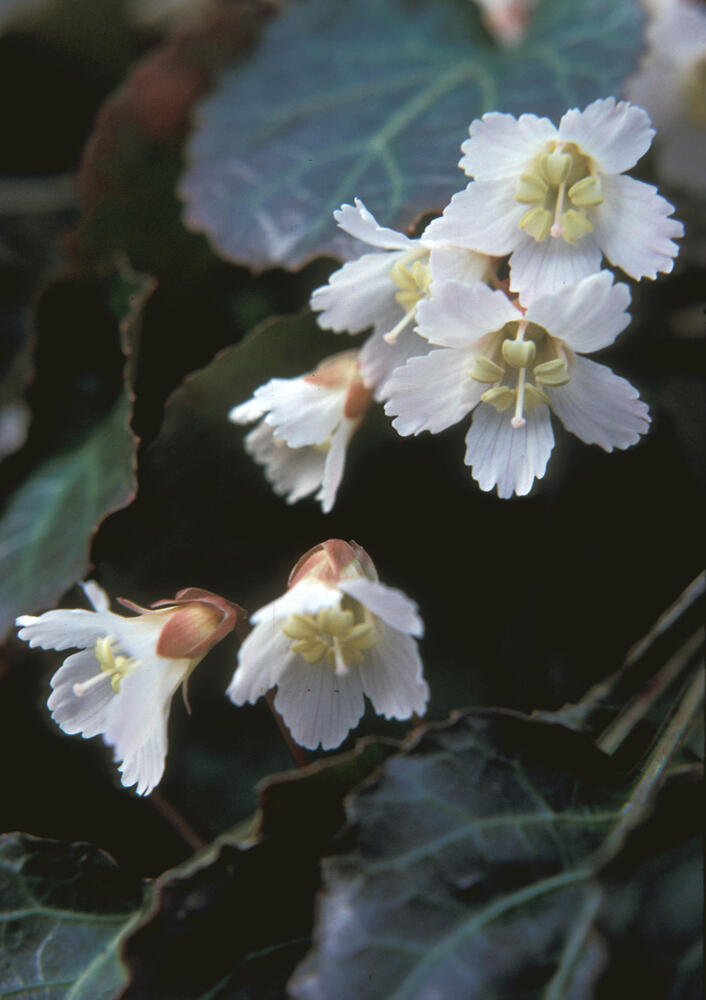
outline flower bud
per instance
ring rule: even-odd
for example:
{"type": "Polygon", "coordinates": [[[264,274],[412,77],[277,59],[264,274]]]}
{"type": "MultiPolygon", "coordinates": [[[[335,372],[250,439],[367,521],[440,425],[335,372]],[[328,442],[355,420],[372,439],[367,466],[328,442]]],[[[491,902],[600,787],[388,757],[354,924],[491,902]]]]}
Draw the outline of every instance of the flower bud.
{"type": "Polygon", "coordinates": [[[366,577],[372,580],[377,580],[377,573],[371,559],[362,547],[352,541],[348,543],[339,539],[330,539],[313,547],[298,560],[289,577],[288,585],[290,589],[304,578],[316,579],[329,584],[334,584],[344,578],[366,577]]]}

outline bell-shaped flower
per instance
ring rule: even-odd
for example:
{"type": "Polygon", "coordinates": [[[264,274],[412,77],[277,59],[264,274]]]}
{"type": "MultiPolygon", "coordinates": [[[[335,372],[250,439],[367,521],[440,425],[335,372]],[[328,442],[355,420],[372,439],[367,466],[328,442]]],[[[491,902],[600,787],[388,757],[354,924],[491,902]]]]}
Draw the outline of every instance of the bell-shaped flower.
{"type": "Polygon", "coordinates": [[[267,478],[277,495],[285,496],[288,503],[293,503],[315,491],[325,514],[332,509],[343,474],[348,443],[360,424],[372,400],[371,392],[363,383],[359,369],[358,352],[349,350],[325,359],[313,372],[290,379],[275,378],[257,389],[251,399],[233,408],[228,415],[234,423],[245,424],[260,420],[258,424],[245,438],[245,447],[257,463],[263,466],[267,478]]]}
{"type": "Polygon", "coordinates": [[[703,3],[674,0],[657,11],[650,21],[647,33],[648,50],[640,71],[628,81],[627,90],[631,100],[646,108],[658,132],[655,140],[658,170],[664,179],[680,185],[700,195],[706,193],[706,13],[703,3]]]}
{"type": "Polygon", "coordinates": [[[438,349],[410,361],[391,375],[386,413],[396,417],[392,425],[403,435],[442,431],[476,410],[466,441],[465,462],[484,491],[495,489],[501,498],[529,493],[535,479],[543,476],[554,444],[550,410],[584,442],[597,444],[607,451],[630,446],[649,428],[648,410],[633,387],[606,367],[581,356],[608,346],[628,324],[629,291],[624,284],[614,285],[609,271],[602,271],[565,290],[533,300],[525,310],[503,294],[480,284],[467,286],[452,281],[438,286],[432,298],[420,306],[417,329],[438,349]]]}
{"type": "Polygon", "coordinates": [[[603,256],[636,280],[671,271],[678,248],[672,239],[684,234],[681,223],[669,217],[674,209],[652,186],[624,175],[649,148],[654,134],[648,115],[640,108],[609,98],[595,101],[584,110],[572,109],[563,114],[558,129],[550,120],[525,113],[518,119],[508,114],[490,112],[470,125],[470,137],[462,145],[463,155],[458,165],[475,180],[454,196],[441,217],[427,227],[424,240],[450,242],[496,256],[510,255],[510,287],[525,302],[572,285],[600,269],[603,256]]]}
{"type": "Polygon", "coordinates": [[[369,556],[356,544],[334,539],[315,546],[301,558],[290,575],[288,591],[281,597],[260,609],[250,618],[255,627],[241,646],[238,666],[227,693],[235,704],[253,703],[276,686],[275,706],[298,744],[311,749],[332,749],[340,744],[364,713],[364,694],[369,698],[376,712],[388,718],[406,719],[424,712],[429,694],[414,636],[421,636],[423,629],[415,604],[399,591],[381,584],[369,556]]]}
{"type": "Polygon", "coordinates": [[[345,204],[333,214],[339,227],[376,250],[345,263],[331,275],[327,284],[316,289],[311,296],[311,308],[320,313],[316,320],[323,329],[354,334],[372,327],[373,332],[360,351],[360,369],[365,384],[373,390],[377,400],[384,398],[386,376],[410,357],[427,352],[429,346],[413,331],[418,302],[429,294],[432,281],[453,279],[471,281],[484,279],[490,264],[489,258],[462,248],[440,244],[431,255],[423,237],[414,239],[380,224],[357,197],[354,206],[345,204]]]}
{"type": "Polygon", "coordinates": [[[94,610],[72,609],[51,610],[36,617],[25,615],[18,618],[19,638],[45,649],[65,650],[74,647],[80,650],[68,656],[50,681],[53,690],[47,704],[56,723],[68,734],[79,733],[87,738],[99,735],[113,748],[125,788],[136,784],[137,794],[146,795],[157,785],[163,774],[167,749],[167,721],[172,698],[210,648],[233,629],[243,610],[207,590],[187,587],[170,600],[158,601],[148,610],[120,598],[120,603],[138,614],[128,618],[110,611],[108,597],[99,585],[91,581],[81,584],[94,610]]]}

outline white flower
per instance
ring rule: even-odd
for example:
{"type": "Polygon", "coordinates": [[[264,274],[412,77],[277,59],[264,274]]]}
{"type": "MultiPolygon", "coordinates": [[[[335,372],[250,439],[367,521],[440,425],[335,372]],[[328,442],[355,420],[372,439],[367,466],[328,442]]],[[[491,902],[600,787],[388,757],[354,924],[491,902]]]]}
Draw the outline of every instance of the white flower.
{"type": "Polygon", "coordinates": [[[264,467],[265,474],[277,495],[285,495],[288,503],[293,503],[317,490],[316,499],[320,501],[324,514],[332,510],[343,473],[348,443],[360,424],[371,402],[371,393],[361,380],[357,351],[345,351],[324,360],[313,372],[290,379],[273,379],[256,390],[252,398],[232,409],[228,417],[235,423],[245,424],[257,420],[262,420],[245,438],[245,446],[256,462],[264,467]]]}
{"type": "Polygon", "coordinates": [[[281,714],[295,741],[304,747],[330,749],[339,745],[364,713],[364,694],[370,699],[376,712],[388,718],[406,719],[424,712],[429,692],[422,675],[422,665],[413,636],[421,636],[423,628],[414,603],[401,593],[378,582],[372,561],[358,545],[334,539],[316,546],[301,559],[290,576],[289,589],[281,598],[259,609],[251,618],[255,627],[240,648],[239,664],[227,693],[235,704],[253,703],[276,685],[275,709],[281,714]]]}
{"type": "Polygon", "coordinates": [[[490,113],[472,123],[459,165],[475,180],[453,197],[442,216],[427,227],[424,239],[448,241],[491,255],[510,255],[510,285],[523,302],[577,283],[580,279],[600,270],[602,256],[634,278],[655,278],[658,272],[670,272],[679,247],[671,240],[684,234],[681,223],[669,217],[674,209],[653,187],[624,175],[649,148],[654,133],[644,110],[610,98],[594,102],[584,110],[572,109],[564,114],[557,129],[551,121],[527,113],[516,119],[510,114],[490,113]]]}
{"type": "Polygon", "coordinates": [[[403,435],[440,431],[457,422],[477,406],[466,440],[466,463],[485,492],[496,487],[499,497],[528,494],[535,479],[543,476],[554,442],[550,419],[550,407],[573,434],[608,451],[633,445],[650,425],[647,408],[631,385],[605,367],[580,356],[609,345],[628,324],[629,291],[625,285],[612,285],[612,275],[605,270],[582,280],[576,287],[533,300],[525,311],[501,293],[479,284],[467,286],[452,281],[438,286],[432,298],[419,306],[418,331],[440,348],[410,361],[390,377],[386,413],[397,416],[392,425],[403,435]]]}
{"type": "Polygon", "coordinates": [[[658,10],[647,31],[648,51],[640,71],[628,83],[628,93],[631,99],[646,108],[658,130],[656,138],[657,165],[664,178],[688,188],[699,194],[706,192],[706,12],[702,4],[676,0],[658,10]]]}
{"type": "Polygon", "coordinates": [[[51,610],[37,617],[24,615],[16,619],[20,637],[34,647],[63,650],[75,647],[81,650],[68,656],[51,680],[53,690],[47,704],[57,725],[68,734],[80,733],[86,738],[102,734],[105,742],[113,747],[125,788],[136,784],[138,795],[148,794],[162,778],[167,748],[167,722],[172,696],[211,647],[234,628],[240,609],[209,591],[193,588],[180,591],[173,600],[157,602],[150,610],[121,599],[121,603],[139,613],[132,619],[110,612],[107,594],[93,581],[81,584],[94,609],[51,610]]]}
{"type": "Polygon", "coordinates": [[[380,225],[357,197],[354,206],[345,204],[333,214],[339,226],[346,232],[377,249],[346,263],[331,275],[328,283],[312,292],[310,307],[321,314],[317,318],[320,327],[337,332],[356,333],[372,327],[373,333],[360,351],[360,367],[364,383],[374,391],[376,400],[384,398],[384,383],[388,375],[410,357],[427,352],[428,346],[413,330],[417,305],[429,292],[432,281],[448,279],[465,280],[482,280],[488,269],[489,258],[460,248],[439,245],[432,255],[423,238],[414,239],[380,225]]]}
{"type": "Polygon", "coordinates": [[[500,44],[509,48],[517,46],[526,35],[529,20],[536,5],[537,0],[474,0],[481,10],[484,23],[487,29],[497,40],[500,44]]]}

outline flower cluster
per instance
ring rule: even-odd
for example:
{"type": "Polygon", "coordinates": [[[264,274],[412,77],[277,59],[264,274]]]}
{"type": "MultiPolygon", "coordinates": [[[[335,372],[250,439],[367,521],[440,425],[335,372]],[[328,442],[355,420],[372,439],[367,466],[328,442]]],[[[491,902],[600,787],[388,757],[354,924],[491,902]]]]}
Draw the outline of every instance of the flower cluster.
{"type": "MultiPolygon", "coordinates": [[[[415,640],[424,630],[415,605],[404,594],[379,582],[372,560],[358,544],[333,538],[312,548],[294,566],[285,595],[259,609],[251,618],[254,628],[240,647],[239,664],[227,693],[236,706],[254,702],[276,686],[274,705],[297,743],[311,749],[337,747],[362,717],[366,694],[377,712],[387,718],[405,719],[424,713],[429,694],[415,640]]],[[[162,779],[167,749],[167,724],[172,698],[181,685],[185,695],[189,675],[209,650],[247,616],[242,608],[207,590],[187,588],[168,601],[158,601],[148,610],[121,598],[119,602],[137,614],[130,618],[110,612],[108,596],[94,581],[81,584],[94,610],[62,609],[18,617],[19,637],[34,647],[61,650],[76,648],[51,679],[52,692],[47,703],[53,718],[64,732],[88,738],[99,735],[113,748],[124,787],[135,785],[138,795],[149,794],[162,779]]]]}
{"type": "Polygon", "coordinates": [[[230,413],[235,422],[261,421],[245,441],[276,490],[292,502],[317,490],[324,511],[331,510],[342,473],[346,447],[372,399],[382,402],[399,434],[438,433],[476,410],[466,438],[465,461],[481,488],[504,497],[527,494],[544,472],[554,444],[550,410],[579,438],[609,451],[634,445],[649,427],[648,409],[628,382],[583,356],[610,345],[629,322],[630,290],[602,266],[604,259],[636,280],[671,271],[684,227],[671,217],[674,208],[651,186],[625,175],[650,147],[654,132],[644,109],[610,98],[565,113],[558,125],[538,116],[489,113],[471,124],[459,164],[471,180],[416,240],[380,225],[358,199],[333,214],[341,228],[374,249],[344,264],[310,298],[320,326],[335,333],[372,331],[360,350],[338,355],[299,379],[274,379],[230,413]]]}

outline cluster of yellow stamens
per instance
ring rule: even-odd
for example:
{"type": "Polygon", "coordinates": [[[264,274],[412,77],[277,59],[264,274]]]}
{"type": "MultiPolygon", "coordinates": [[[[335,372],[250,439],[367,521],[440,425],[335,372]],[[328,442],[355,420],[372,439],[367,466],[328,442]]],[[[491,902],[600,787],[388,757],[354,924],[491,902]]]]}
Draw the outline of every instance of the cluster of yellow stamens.
{"type": "Polygon", "coordinates": [[[525,426],[524,411],[530,411],[540,405],[550,405],[550,399],[539,386],[543,385],[555,387],[567,384],[570,380],[567,361],[560,343],[546,334],[542,328],[521,319],[513,336],[514,323],[507,324],[494,338],[496,360],[481,354],[475,358],[468,374],[476,381],[489,384],[496,383],[482,395],[481,400],[492,405],[499,413],[515,408],[511,423],[515,429],[525,426]],[[517,371],[516,387],[499,384],[506,375],[506,368],[499,362],[501,358],[509,368],[517,371]],[[546,358],[551,352],[555,355],[535,365],[538,341],[542,343],[541,356],[546,358]],[[532,368],[533,383],[528,378],[528,368],[532,368]]]}
{"type": "Polygon", "coordinates": [[[575,144],[557,142],[546,152],[538,157],[531,172],[523,173],[517,183],[514,197],[519,202],[532,205],[520,220],[519,227],[541,243],[547,236],[560,237],[570,243],[574,243],[583,236],[593,231],[594,227],[584,210],[602,203],[603,195],[601,180],[593,171],[590,161],[575,144]],[[571,207],[566,207],[567,198],[571,207]]]}
{"type": "Polygon", "coordinates": [[[404,311],[402,319],[384,337],[385,341],[391,344],[395,342],[398,336],[415,318],[418,302],[429,294],[429,289],[431,281],[431,274],[428,261],[429,251],[424,250],[407,253],[395,263],[390,270],[390,277],[399,290],[395,295],[395,299],[404,311]]]}
{"type": "Polygon", "coordinates": [[[345,597],[341,605],[319,611],[316,615],[302,614],[291,614],[282,627],[284,634],[293,641],[290,647],[291,651],[302,656],[306,662],[313,665],[325,658],[338,675],[346,675],[350,665],[362,662],[364,652],[375,647],[377,640],[375,626],[369,614],[359,603],[345,597]],[[344,608],[343,603],[350,605],[344,608]]]}
{"type": "Polygon", "coordinates": [[[74,684],[73,689],[75,695],[82,696],[88,689],[109,678],[113,690],[118,693],[122,679],[138,665],[138,660],[120,655],[116,655],[117,641],[112,635],[97,639],[94,650],[94,655],[102,671],[84,682],[74,684]]]}

